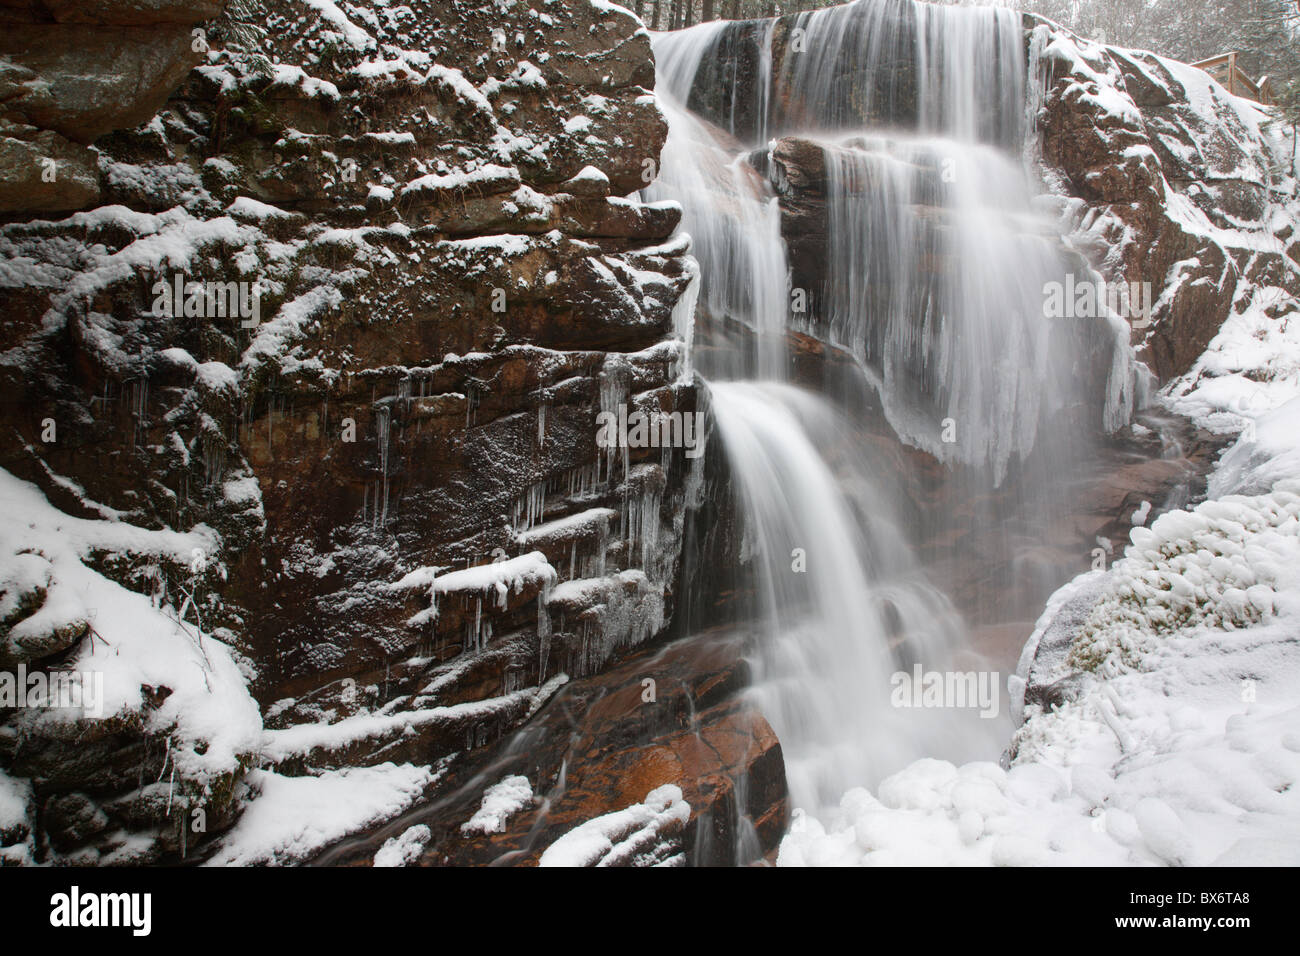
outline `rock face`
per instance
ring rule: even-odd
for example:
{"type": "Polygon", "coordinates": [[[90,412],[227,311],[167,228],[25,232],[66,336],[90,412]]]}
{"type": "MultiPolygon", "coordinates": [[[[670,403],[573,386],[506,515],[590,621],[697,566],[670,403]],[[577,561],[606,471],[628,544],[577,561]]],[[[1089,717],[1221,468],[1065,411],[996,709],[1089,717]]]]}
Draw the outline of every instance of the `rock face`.
{"type": "MultiPolygon", "coordinates": [[[[45,1],[0,7],[16,23],[0,48],[9,58],[5,117],[15,150],[82,150],[82,179],[60,179],[44,192],[7,186],[12,222],[0,231],[3,331],[4,469],[35,486],[93,540],[103,524],[171,535],[143,554],[87,546],[74,560],[98,582],[149,595],[161,623],[197,633],[197,647],[238,664],[261,703],[267,729],[260,742],[236,747],[219,770],[175,785],[217,831],[236,813],[235,784],[245,767],[270,760],[283,773],[404,758],[428,764],[456,750],[467,760],[534,713],[565,679],[587,677],[663,631],[675,608],[685,514],[698,495],[704,436],[696,426],[697,390],[682,362],[681,331],[696,270],[685,240],[670,239],[680,210],[623,198],[646,183],[667,133],[655,101],[649,35],[624,10],[585,3],[471,11],[450,0],[351,4],[352,19],[326,4],[270,0],[258,24],[211,24],[201,65],[191,72],[191,26],[220,5],[137,0],[81,4],[45,1]],[[598,446],[599,413],[658,412],[677,441],[623,449],[598,446]],[[34,215],[99,201],[99,208],[55,222],[34,215]]],[[[171,794],[151,791],[179,742],[164,679],[113,719],[47,720],[46,710],[0,711],[0,771],[31,780],[30,821],[15,850],[40,858],[151,860],[194,849],[204,834],[174,823],[171,794]]],[[[1,663],[37,670],[88,660],[113,621],[60,618],[48,584],[6,585],[1,663]]],[[[17,534],[4,540],[10,564],[27,561],[17,534]]],[[[208,751],[201,732],[186,747],[208,751]]]]}
{"type": "Polygon", "coordinates": [[[1276,188],[1276,151],[1260,128],[1265,116],[1249,102],[1232,96],[1200,70],[1150,54],[1089,43],[1032,18],[1027,18],[1031,67],[1043,80],[1039,125],[1042,157],[1053,189],[1072,199],[1061,210],[1077,244],[1088,252],[1109,282],[1150,283],[1153,308],[1148,322],[1138,323],[1133,336],[1141,356],[1162,381],[1187,371],[1234,308],[1242,309],[1254,295],[1278,300],[1263,306],[1278,316],[1300,290],[1300,246],[1292,232],[1291,217],[1276,214],[1289,199],[1276,188]]]}
{"type": "Polygon", "coordinates": [[[100,196],[100,172],[89,144],[110,130],[133,127],[150,120],[200,58],[201,40],[191,35],[191,28],[220,14],[225,0],[126,0],[80,3],[61,0],[5,0],[0,11],[0,214],[76,210],[93,205],[100,196]]]}

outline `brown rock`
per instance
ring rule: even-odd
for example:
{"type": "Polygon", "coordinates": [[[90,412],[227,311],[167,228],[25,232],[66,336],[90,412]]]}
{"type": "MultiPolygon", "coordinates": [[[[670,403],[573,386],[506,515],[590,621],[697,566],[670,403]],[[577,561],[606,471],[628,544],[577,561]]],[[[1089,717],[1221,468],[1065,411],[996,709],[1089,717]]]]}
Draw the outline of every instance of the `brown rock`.
{"type": "Polygon", "coordinates": [[[71,142],[51,131],[0,123],[0,213],[25,211],[36,212],[74,211],[93,205],[101,196],[96,153],[88,148],[71,142]]]}
{"type": "Polygon", "coordinates": [[[5,102],[6,114],[20,116],[28,123],[55,131],[75,142],[89,144],[110,130],[140,125],[150,119],[198,60],[189,32],[184,27],[125,27],[107,31],[92,25],[11,25],[0,34],[0,55],[32,72],[40,79],[27,82],[25,92],[5,102]]]}
{"type": "Polygon", "coordinates": [[[134,26],[160,24],[193,24],[216,18],[225,7],[225,0],[0,0],[0,7],[14,8],[46,16],[58,23],[79,23],[134,26]]]}

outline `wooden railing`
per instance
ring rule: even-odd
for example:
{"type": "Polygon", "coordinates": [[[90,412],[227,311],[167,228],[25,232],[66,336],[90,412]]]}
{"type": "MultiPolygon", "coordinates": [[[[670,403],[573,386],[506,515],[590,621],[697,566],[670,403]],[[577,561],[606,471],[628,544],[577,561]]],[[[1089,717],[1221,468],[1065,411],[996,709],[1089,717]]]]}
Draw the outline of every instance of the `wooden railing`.
{"type": "Polygon", "coordinates": [[[1271,81],[1266,77],[1254,82],[1238,65],[1236,52],[1229,52],[1197,63],[1193,65],[1207,72],[1222,84],[1227,90],[1235,95],[1251,99],[1264,105],[1270,105],[1274,102],[1271,81]]]}

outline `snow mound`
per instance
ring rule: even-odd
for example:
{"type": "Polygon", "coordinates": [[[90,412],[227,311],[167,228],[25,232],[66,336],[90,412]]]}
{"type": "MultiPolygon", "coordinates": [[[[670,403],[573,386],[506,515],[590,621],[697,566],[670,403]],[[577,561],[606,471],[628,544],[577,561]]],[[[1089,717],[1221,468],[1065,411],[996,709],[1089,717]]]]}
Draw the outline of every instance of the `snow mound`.
{"type": "Polygon", "coordinates": [[[202,787],[240,769],[258,749],[262,733],[261,715],[229,646],[206,634],[188,612],[188,599],[178,610],[154,597],[130,590],[96,570],[92,563],[101,558],[193,569],[192,589],[198,587],[200,571],[215,566],[221,543],[215,532],[201,524],[188,532],[146,529],[120,521],[76,518],[54,508],[37,487],[0,469],[0,611],[8,630],[0,639],[0,659],[35,660],[70,645],[69,670],[102,677],[102,694],[95,706],[61,706],[27,710],[28,733],[65,737],[76,732],[87,718],[143,721],[142,731],[169,739],[169,758],[175,774],[202,787]],[[147,688],[169,691],[158,705],[146,698],[147,688]]]}
{"type": "Polygon", "coordinates": [[[1125,557],[1113,565],[1111,592],[1096,605],[1073,643],[1067,663],[1082,670],[1137,668],[1159,639],[1174,636],[1191,636],[1204,626],[1228,631],[1248,627],[1274,615],[1285,592],[1294,605],[1300,584],[1300,480],[1281,482],[1272,494],[1257,497],[1231,496],[1204,503],[1191,511],[1173,511],[1159,517],[1150,528],[1134,527],[1125,557]]]}
{"type": "Polygon", "coordinates": [[[423,825],[416,825],[405,830],[400,836],[388,839],[374,857],[374,867],[400,867],[408,865],[418,859],[431,837],[430,827],[423,825]]]}
{"type": "Polygon", "coordinates": [[[487,834],[503,832],[510,816],[535,802],[532,788],[527,778],[521,775],[508,776],[485,792],[480,808],[461,828],[462,832],[487,834]]]}
{"type": "Polygon", "coordinates": [[[205,862],[210,866],[283,865],[300,861],[345,836],[397,815],[417,800],[436,778],[429,768],[387,763],[372,767],[356,767],[324,772],[317,776],[290,777],[264,770],[252,771],[246,780],[258,793],[233,829],[222,838],[215,853],[205,862]]]}
{"type": "Polygon", "coordinates": [[[538,865],[544,867],[582,867],[679,865],[685,860],[671,836],[680,832],[690,818],[690,807],[683,799],[682,791],[676,785],[664,785],[650,792],[642,803],[589,820],[560,837],[541,856],[538,865]]]}

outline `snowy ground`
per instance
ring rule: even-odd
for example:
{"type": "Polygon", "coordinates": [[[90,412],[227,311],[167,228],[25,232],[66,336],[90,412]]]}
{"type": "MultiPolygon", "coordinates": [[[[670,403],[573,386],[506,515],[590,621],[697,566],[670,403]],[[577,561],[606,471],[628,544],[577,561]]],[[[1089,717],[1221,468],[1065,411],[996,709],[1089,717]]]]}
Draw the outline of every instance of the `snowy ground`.
{"type": "MultiPolygon", "coordinates": [[[[388,763],[373,767],[356,767],[324,772],[316,776],[287,777],[268,770],[251,771],[248,782],[257,792],[256,798],[251,800],[235,827],[223,837],[218,851],[205,862],[210,866],[266,864],[278,865],[300,861],[345,836],[397,815],[421,797],[437,776],[428,768],[388,763]]],[[[386,847],[385,865],[393,865],[392,856],[403,857],[406,847],[394,852],[386,847]]]]}
{"type": "Polygon", "coordinates": [[[883,782],[875,794],[859,789],[846,793],[837,812],[820,821],[800,812],[780,849],[778,865],[1122,865],[1300,865],[1300,495],[1300,321],[1293,315],[1273,320],[1264,313],[1267,289],[1225,324],[1193,370],[1165,390],[1169,405],[1213,430],[1240,434],[1211,475],[1209,500],[1190,511],[1173,511],[1134,531],[1123,559],[1068,583],[1050,600],[1009,688],[1015,707],[1037,645],[1042,642],[1034,684],[1066,677],[1064,701],[1053,710],[1031,703],[1011,744],[1009,770],[987,762],[957,767],[943,761],[921,760],[883,782]]]}

